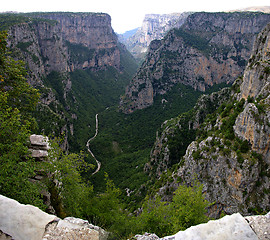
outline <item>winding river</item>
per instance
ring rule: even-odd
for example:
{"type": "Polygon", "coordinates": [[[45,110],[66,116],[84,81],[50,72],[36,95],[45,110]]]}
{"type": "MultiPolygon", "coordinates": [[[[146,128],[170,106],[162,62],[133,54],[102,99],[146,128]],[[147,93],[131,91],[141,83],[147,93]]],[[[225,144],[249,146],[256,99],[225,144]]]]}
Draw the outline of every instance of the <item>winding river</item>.
{"type": "Polygon", "coordinates": [[[97,113],[95,117],[96,119],[96,131],[94,136],[88,140],[86,146],[88,151],[95,160],[97,164],[97,169],[91,174],[93,175],[99,172],[101,165],[101,164],[96,158],[90,149],[89,144],[89,143],[95,139],[98,133],[98,115],[97,113]]]}

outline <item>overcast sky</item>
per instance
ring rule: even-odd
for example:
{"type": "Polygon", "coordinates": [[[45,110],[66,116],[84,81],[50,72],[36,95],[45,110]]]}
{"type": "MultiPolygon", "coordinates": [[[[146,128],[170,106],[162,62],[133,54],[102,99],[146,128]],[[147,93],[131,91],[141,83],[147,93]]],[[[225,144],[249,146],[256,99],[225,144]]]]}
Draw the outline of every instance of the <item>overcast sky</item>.
{"type": "Polygon", "coordinates": [[[122,33],[125,31],[133,29],[141,26],[145,14],[155,13],[160,14],[189,11],[223,11],[248,7],[255,6],[270,6],[270,0],[227,0],[223,1],[213,0],[132,0],[134,1],[126,0],[64,0],[44,0],[40,1],[36,0],[3,0],[0,5],[0,12],[9,11],[27,12],[44,11],[59,11],[82,12],[102,12],[110,14],[112,18],[112,26],[117,33],[122,33]]]}

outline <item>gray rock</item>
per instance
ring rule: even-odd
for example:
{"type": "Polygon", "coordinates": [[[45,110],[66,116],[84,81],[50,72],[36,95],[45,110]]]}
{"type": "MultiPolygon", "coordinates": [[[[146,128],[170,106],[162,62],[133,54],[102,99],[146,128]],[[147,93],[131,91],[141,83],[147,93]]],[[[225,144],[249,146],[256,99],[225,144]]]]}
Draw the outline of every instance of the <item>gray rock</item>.
{"type": "Polygon", "coordinates": [[[134,239],[139,240],[155,240],[160,239],[156,234],[146,233],[142,235],[135,235],[134,239]]]}
{"type": "Polygon", "coordinates": [[[79,240],[89,239],[94,240],[107,240],[109,233],[97,226],[91,225],[88,221],[77,218],[69,217],[62,220],[53,215],[50,215],[33,206],[21,204],[14,200],[0,195],[0,240],[7,240],[11,239],[20,240],[66,240],[70,239],[79,240]]]}
{"type": "Polygon", "coordinates": [[[191,227],[184,231],[181,231],[174,235],[162,238],[164,240],[229,240],[227,239],[234,240],[258,240],[258,238],[243,217],[238,213],[229,216],[229,215],[217,220],[191,227]]]}
{"type": "Polygon", "coordinates": [[[48,151],[44,150],[37,150],[31,149],[29,150],[33,153],[32,154],[31,153],[32,157],[37,158],[41,158],[48,157],[48,151]]]}
{"type": "Polygon", "coordinates": [[[31,145],[35,145],[44,147],[48,149],[49,149],[49,142],[48,137],[47,137],[40,135],[36,135],[34,134],[30,136],[30,141],[31,145]]]}
{"type": "Polygon", "coordinates": [[[37,240],[42,239],[46,227],[48,223],[58,220],[56,216],[47,214],[36,207],[29,205],[20,204],[20,203],[12,199],[0,195],[0,230],[4,233],[10,235],[13,239],[20,240],[37,240]]]}
{"type": "Polygon", "coordinates": [[[270,212],[264,216],[259,215],[257,216],[251,216],[245,217],[250,226],[256,234],[260,240],[269,240],[270,238],[270,212]]]}
{"type": "Polygon", "coordinates": [[[40,135],[36,135],[34,134],[30,136],[30,141],[31,145],[29,149],[31,152],[32,157],[36,158],[37,159],[44,158],[48,157],[48,151],[50,148],[49,144],[49,140],[47,136],[40,135]]]}

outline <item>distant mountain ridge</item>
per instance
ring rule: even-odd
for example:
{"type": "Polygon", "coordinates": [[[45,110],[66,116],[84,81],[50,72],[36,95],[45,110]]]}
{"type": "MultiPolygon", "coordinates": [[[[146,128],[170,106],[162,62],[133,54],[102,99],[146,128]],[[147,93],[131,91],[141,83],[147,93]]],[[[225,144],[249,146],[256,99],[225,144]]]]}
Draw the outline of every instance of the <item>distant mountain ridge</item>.
{"type": "Polygon", "coordinates": [[[125,44],[127,48],[139,62],[145,57],[148,47],[153,40],[158,40],[165,36],[166,33],[171,29],[175,27],[180,27],[184,22],[187,16],[192,13],[185,12],[183,13],[161,14],[146,14],[141,27],[132,35],[129,38],[121,40],[125,44]]]}
{"type": "Polygon", "coordinates": [[[259,12],[270,13],[270,6],[252,6],[254,7],[249,7],[241,9],[234,10],[228,11],[231,12],[240,11],[244,12],[244,11],[259,12]]]}

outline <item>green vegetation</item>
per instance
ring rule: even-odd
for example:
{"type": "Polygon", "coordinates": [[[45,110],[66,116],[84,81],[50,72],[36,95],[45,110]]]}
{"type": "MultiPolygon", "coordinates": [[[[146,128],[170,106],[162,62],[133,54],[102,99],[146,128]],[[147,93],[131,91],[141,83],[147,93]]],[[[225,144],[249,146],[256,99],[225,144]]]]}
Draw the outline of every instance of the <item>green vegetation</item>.
{"type": "Polygon", "coordinates": [[[16,24],[24,23],[26,22],[30,22],[30,20],[29,18],[18,14],[7,13],[5,14],[0,14],[0,31],[7,30],[12,26],[16,24]]]}
{"type": "Polygon", "coordinates": [[[137,231],[142,233],[147,232],[152,232],[156,233],[159,237],[163,237],[167,235],[171,235],[180,230],[184,230],[189,227],[205,222],[209,219],[206,216],[206,209],[210,204],[204,198],[202,194],[202,185],[196,184],[192,187],[188,187],[184,185],[180,185],[174,193],[173,197],[172,202],[165,202],[161,201],[160,197],[156,197],[153,199],[149,199],[144,203],[143,207],[143,211],[141,215],[136,218],[137,226],[135,225],[138,229],[137,231]]]}
{"type": "Polygon", "coordinates": [[[168,163],[168,167],[170,167],[175,164],[179,162],[180,158],[185,155],[186,150],[189,144],[194,140],[195,140],[196,132],[194,129],[189,127],[190,121],[194,115],[194,111],[190,111],[181,115],[181,119],[179,121],[181,128],[176,128],[173,135],[168,136],[168,143],[170,154],[170,162],[168,163]]]}
{"type": "Polygon", "coordinates": [[[27,142],[30,132],[35,126],[35,121],[32,117],[31,114],[34,109],[39,97],[38,92],[27,84],[25,76],[25,70],[22,62],[14,61],[8,54],[6,46],[6,32],[0,32],[0,106],[0,153],[0,193],[8,197],[14,198],[24,203],[32,203],[44,209],[44,207],[40,198],[39,190],[39,186],[35,185],[29,181],[29,178],[34,176],[36,167],[31,158],[29,158],[27,142]]]}
{"type": "Polygon", "coordinates": [[[190,46],[194,47],[208,55],[210,54],[211,48],[208,42],[205,38],[201,38],[200,36],[196,35],[193,34],[180,28],[181,29],[174,29],[176,35],[182,37],[185,43],[186,44],[190,46]]]}
{"type": "Polygon", "coordinates": [[[1,13],[0,16],[0,31],[6,31],[11,27],[15,25],[23,23],[27,23],[36,24],[40,22],[47,22],[53,25],[54,23],[55,25],[56,21],[47,19],[38,18],[39,16],[38,14],[34,14],[28,13],[29,14],[23,13],[1,13]]]}
{"type": "Polygon", "coordinates": [[[82,64],[86,61],[87,61],[93,57],[95,51],[94,49],[90,49],[80,44],[74,44],[67,41],[66,42],[66,43],[69,49],[70,57],[73,62],[78,64],[82,64]]]}

